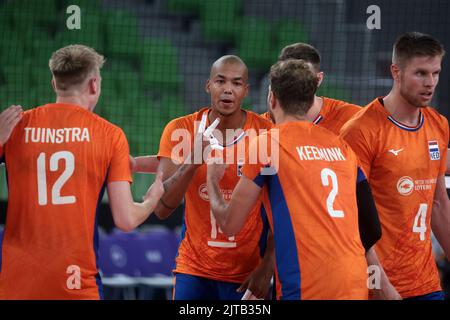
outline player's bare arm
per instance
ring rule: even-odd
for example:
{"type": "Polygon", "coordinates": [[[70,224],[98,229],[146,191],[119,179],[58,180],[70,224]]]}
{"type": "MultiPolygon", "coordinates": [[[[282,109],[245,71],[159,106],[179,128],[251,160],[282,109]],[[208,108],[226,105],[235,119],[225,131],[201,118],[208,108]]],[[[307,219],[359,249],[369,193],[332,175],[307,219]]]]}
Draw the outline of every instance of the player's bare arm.
{"type": "Polygon", "coordinates": [[[159,161],[156,155],[134,157],[130,155],[130,168],[132,173],[143,173],[156,174],[158,169],[159,161]]]}
{"type": "Polygon", "coordinates": [[[239,292],[243,292],[248,289],[255,297],[259,299],[263,299],[267,296],[270,286],[270,282],[272,278],[274,272],[275,260],[275,251],[273,233],[269,228],[266,250],[263,258],[260,263],[257,267],[249,276],[244,282],[238,289],[239,292]]]}
{"type": "Polygon", "coordinates": [[[447,151],[447,156],[446,169],[446,173],[449,174],[450,174],[450,147],[447,151]]]}
{"type": "Polygon", "coordinates": [[[200,167],[201,163],[195,163],[195,156],[196,152],[202,154],[207,148],[211,149],[208,141],[204,139],[204,133],[209,130],[212,131],[217,126],[218,122],[213,123],[210,127],[205,128],[207,119],[205,115],[202,119],[195,137],[191,152],[187,157],[182,164],[177,164],[173,159],[162,157],[159,162],[157,173],[162,172],[163,177],[165,194],[160,200],[156,208],[155,213],[160,219],[166,219],[180,204],[184,197],[190,183],[198,167],[200,167]]]}
{"type": "Polygon", "coordinates": [[[261,190],[261,188],[252,181],[244,176],[241,177],[233,192],[231,199],[228,203],[224,200],[220,191],[219,183],[223,176],[227,165],[222,164],[208,163],[207,178],[208,193],[211,209],[222,231],[228,236],[236,235],[242,228],[249,213],[256,203],[261,190]]]}
{"type": "Polygon", "coordinates": [[[161,219],[166,219],[180,204],[186,192],[190,182],[198,166],[190,163],[185,163],[181,165],[175,164],[170,158],[161,158],[159,164],[157,171],[162,174],[164,182],[163,185],[165,191],[165,195],[161,198],[156,207],[155,214],[161,219]]]}
{"type": "Polygon", "coordinates": [[[157,174],[155,181],[149,189],[144,197],[144,201],[141,203],[134,202],[132,196],[129,182],[125,181],[108,182],[108,194],[112,213],[115,225],[120,229],[127,232],[134,229],[145,221],[155,209],[157,204],[164,192],[162,181],[162,174],[157,174]]]}
{"type": "Polygon", "coordinates": [[[378,300],[401,300],[402,298],[398,292],[389,280],[380,262],[375,250],[375,244],[366,253],[366,259],[369,266],[375,266],[379,268],[381,280],[380,278],[380,289],[371,289],[371,299],[378,300]]]}
{"type": "Polygon", "coordinates": [[[432,213],[431,222],[431,226],[433,233],[444,251],[447,259],[450,259],[450,201],[446,189],[445,181],[445,177],[443,175],[438,178],[434,197],[432,213]]]}
{"type": "Polygon", "coordinates": [[[6,143],[10,136],[14,128],[22,117],[22,113],[23,111],[21,106],[16,105],[12,105],[0,113],[0,147],[6,143]]]}

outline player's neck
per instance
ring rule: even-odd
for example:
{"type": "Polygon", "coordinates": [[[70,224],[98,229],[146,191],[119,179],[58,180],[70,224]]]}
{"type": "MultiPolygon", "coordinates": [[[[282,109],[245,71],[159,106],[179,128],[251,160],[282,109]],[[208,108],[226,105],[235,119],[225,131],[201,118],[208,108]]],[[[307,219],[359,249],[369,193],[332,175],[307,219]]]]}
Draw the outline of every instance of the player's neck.
{"type": "Polygon", "coordinates": [[[420,112],[420,108],[413,105],[403,98],[399,92],[395,89],[392,89],[390,93],[385,97],[383,99],[384,106],[391,115],[395,120],[409,126],[413,127],[418,125],[420,120],[419,117],[420,112]]]}
{"type": "Polygon", "coordinates": [[[77,105],[87,110],[91,110],[89,109],[89,105],[86,100],[87,99],[84,99],[80,96],[59,96],[59,94],[56,98],[56,103],[67,104],[77,105]]]}
{"type": "Polygon", "coordinates": [[[293,115],[282,113],[284,114],[280,114],[277,118],[278,118],[276,123],[277,125],[281,125],[286,123],[291,122],[305,121],[310,122],[307,117],[306,115],[301,116],[299,115],[293,115]]]}
{"type": "Polygon", "coordinates": [[[306,120],[310,122],[312,122],[316,119],[320,112],[323,106],[323,98],[316,96],[314,96],[314,101],[312,106],[308,111],[306,114],[306,120]]]}
{"type": "Polygon", "coordinates": [[[220,122],[217,128],[219,130],[223,132],[224,134],[227,129],[233,129],[235,130],[244,127],[246,119],[246,113],[244,110],[240,109],[236,112],[230,115],[224,116],[216,112],[215,110],[211,109],[211,111],[209,114],[209,120],[211,124],[216,118],[220,118],[220,122]]]}

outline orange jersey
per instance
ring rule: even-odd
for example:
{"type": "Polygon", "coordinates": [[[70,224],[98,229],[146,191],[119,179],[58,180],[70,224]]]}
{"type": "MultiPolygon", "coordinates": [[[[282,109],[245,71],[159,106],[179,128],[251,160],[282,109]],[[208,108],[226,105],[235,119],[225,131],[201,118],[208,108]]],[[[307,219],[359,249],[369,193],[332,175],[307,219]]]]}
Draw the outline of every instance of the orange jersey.
{"type": "Polygon", "coordinates": [[[447,147],[449,139],[448,121],[432,108],[421,108],[419,125],[414,128],[406,126],[393,119],[383,105],[381,99],[376,99],[362,110],[342,128],[342,135],[359,157],[368,178],[376,204],[382,228],[382,239],[376,243],[376,251],[389,278],[403,298],[422,295],[441,290],[439,277],[433,256],[430,235],[430,220],[437,177],[445,173],[447,147]]]}
{"type": "MultiPolygon", "coordinates": [[[[244,228],[235,237],[226,237],[219,228],[210,209],[206,183],[207,165],[203,164],[197,170],[185,194],[185,208],[182,239],[177,256],[175,272],[204,277],[214,280],[241,283],[253,271],[260,261],[260,240],[264,240],[263,224],[260,212],[260,203],[257,204],[247,220],[244,228]]],[[[170,158],[181,163],[190,151],[190,146],[185,153],[171,152],[179,149],[177,145],[181,140],[192,142],[203,114],[208,113],[210,109],[204,108],[197,112],[171,121],[166,127],[161,138],[160,147],[158,157],[170,158]]],[[[233,165],[229,166],[220,185],[225,199],[229,199],[240,177],[240,164],[245,158],[245,151],[252,133],[257,132],[261,129],[268,129],[272,126],[270,122],[264,119],[255,113],[246,111],[247,118],[243,129],[245,133],[241,137],[238,142],[226,147],[224,152],[231,151],[234,156],[233,165]]]]}
{"type": "Polygon", "coordinates": [[[356,197],[356,183],[365,179],[364,174],[359,170],[357,157],[341,138],[327,130],[307,122],[291,122],[277,126],[266,135],[260,135],[251,143],[250,150],[255,150],[268,135],[272,143],[266,142],[270,147],[271,161],[262,159],[256,164],[244,164],[242,174],[263,188],[264,205],[274,235],[277,277],[277,298],[282,299],[368,299],[366,253],[361,242],[358,227],[358,213],[356,197]],[[268,166],[275,168],[276,174],[264,175],[260,169],[268,166]],[[278,144],[278,153],[273,147],[278,144]]]}
{"type": "MultiPolygon", "coordinates": [[[[322,97],[323,101],[323,104],[320,112],[314,120],[313,123],[325,128],[329,130],[338,135],[342,126],[358,112],[361,110],[361,107],[353,104],[348,103],[344,101],[337,100],[325,97],[322,97]]],[[[267,112],[261,115],[271,121],[270,114],[267,112]]]]}
{"type": "Polygon", "coordinates": [[[97,252],[98,244],[96,211],[103,194],[106,183],[114,181],[131,181],[128,143],[122,130],[96,115],[78,106],[63,104],[49,104],[25,112],[0,154],[4,155],[8,179],[8,206],[2,250],[2,262],[0,274],[0,299],[101,299],[101,282],[97,268],[97,252]]]}

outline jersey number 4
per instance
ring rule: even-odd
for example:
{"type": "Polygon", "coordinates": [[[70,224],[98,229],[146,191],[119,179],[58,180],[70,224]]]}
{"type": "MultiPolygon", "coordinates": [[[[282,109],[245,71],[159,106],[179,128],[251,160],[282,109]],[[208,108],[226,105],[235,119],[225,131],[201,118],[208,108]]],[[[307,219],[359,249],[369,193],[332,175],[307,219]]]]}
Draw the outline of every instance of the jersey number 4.
{"type": "MultiPolygon", "coordinates": [[[[65,151],[60,151],[51,155],[49,162],[49,166],[50,172],[54,172],[58,170],[59,162],[60,160],[64,160],[65,164],[65,169],[59,178],[57,179],[52,188],[51,195],[51,202],[53,205],[70,204],[76,202],[76,196],[61,196],[61,190],[63,186],[72,175],[73,174],[75,165],[74,156],[71,152],[65,151]]],[[[38,195],[38,203],[42,206],[47,205],[48,202],[47,197],[47,186],[46,153],[40,153],[37,159],[37,173],[38,195]]]]}
{"type": "Polygon", "coordinates": [[[425,203],[421,203],[419,207],[419,209],[415,217],[414,221],[413,230],[411,230],[415,233],[419,233],[420,235],[420,240],[423,241],[425,240],[425,236],[427,228],[426,225],[426,218],[428,205],[425,203]]]}

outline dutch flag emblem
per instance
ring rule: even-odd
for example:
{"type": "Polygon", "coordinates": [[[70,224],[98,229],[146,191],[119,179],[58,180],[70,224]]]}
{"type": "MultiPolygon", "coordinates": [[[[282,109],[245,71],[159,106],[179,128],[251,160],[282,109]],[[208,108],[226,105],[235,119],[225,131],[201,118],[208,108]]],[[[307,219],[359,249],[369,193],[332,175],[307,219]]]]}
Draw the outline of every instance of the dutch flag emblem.
{"type": "Polygon", "coordinates": [[[431,161],[432,160],[440,160],[440,155],[438,142],[436,141],[428,141],[428,147],[431,161]]]}

